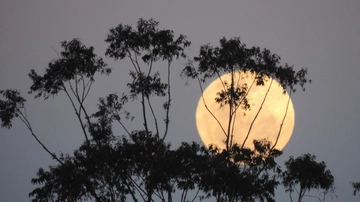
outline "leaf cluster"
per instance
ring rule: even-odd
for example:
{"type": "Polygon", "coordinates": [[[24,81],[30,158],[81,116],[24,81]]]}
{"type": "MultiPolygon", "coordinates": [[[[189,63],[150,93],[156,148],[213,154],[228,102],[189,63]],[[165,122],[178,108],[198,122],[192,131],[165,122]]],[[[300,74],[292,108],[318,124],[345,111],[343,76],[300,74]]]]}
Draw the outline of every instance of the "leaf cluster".
{"type": "Polygon", "coordinates": [[[65,155],[61,157],[63,164],[55,166],[50,166],[48,172],[40,168],[37,174],[37,177],[32,179],[32,183],[41,186],[32,191],[29,195],[35,197],[32,201],[71,201],[84,200],[92,198],[98,201],[124,201],[132,194],[134,198],[136,192],[143,194],[158,194],[164,190],[171,192],[175,192],[175,187],[179,189],[191,190],[195,188],[196,180],[200,178],[195,176],[202,168],[196,169],[192,164],[200,164],[204,157],[200,155],[201,150],[199,145],[195,143],[190,144],[184,143],[176,150],[170,150],[170,144],[165,144],[152,136],[148,136],[145,131],[134,131],[129,138],[123,137],[116,140],[112,140],[112,144],[104,145],[100,145],[95,143],[90,145],[84,144],[74,152],[73,156],[65,155]]]}
{"type": "Polygon", "coordinates": [[[24,107],[24,103],[27,101],[22,97],[20,96],[20,92],[17,90],[7,89],[9,90],[0,90],[0,95],[2,95],[3,99],[0,99],[0,113],[1,127],[5,127],[9,129],[12,127],[12,119],[19,116],[19,114],[20,110],[24,107]]]}
{"type": "Polygon", "coordinates": [[[79,39],[74,39],[68,42],[64,41],[60,44],[64,50],[60,54],[60,58],[53,61],[49,63],[48,68],[47,67],[43,76],[37,74],[33,68],[29,74],[29,78],[34,82],[30,88],[29,94],[30,93],[38,92],[35,97],[37,98],[42,96],[46,99],[57,94],[62,90],[64,90],[64,86],[66,82],[73,80],[77,83],[81,82],[85,78],[91,79],[89,80],[94,82],[94,76],[96,72],[107,75],[111,73],[111,69],[107,68],[107,64],[99,57],[93,52],[95,48],[82,45],[79,39]]]}
{"type": "Polygon", "coordinates": [[[138,22],[136,31],[129,25],[119,25],[115,28],[110,29],[110,33],[105,41],[109,43],[109,47],[106,51],[105,55],[116,59],[123,59],[133,52],[137,55],[141,55],[141,51],[145,51],[141,59],[146,63],[154,62],[158,60],[173,60],[174,56],[177,60],[180,57],[185,58],[184,48],[190,45],[190,42],[186,40],[186,36],[182,35],[175,39],[174,38],[173,30],[159,30],[158,25],[160,23],[152,19],[148,20],[140,19],[138,22]]]}
{"type": "Polygon", "coordinates": [[[32,183],[41,186],[33,190],[29,195],[34,198],[33,202],[46,201],[76,201],[92,199],[99,201],[125,201],[132,195],[134,202],[136,193],[144,194],[145,202],[149,195],[154,195],[162,199],[161,195],[165,192],[173,193],[179,190],[193,190],[198,188],[206,194],[199,198],[215,197],[220,201],[245,201],[258,199],[262,201],[274,201],[274,190],[279,183],[274,175],[270,171],[276,172],[277,166],[273,159],[280,155],[280,151],[269,151],[269,142],[259,141],[255,142],[257,148],[253,151],[234,145],[231,151],[221,151],[214,147],[208,149],[196,143],[182,143],[180,147],[174,150],[168,145],[143,131],[133,131],[129,138],[125,137],[111,140],[111,144],[99,144],[95,142],[89,145],[85,143],[71,155],[61,155],[62,164],[55,166],[50,166],[48,172],[40,167],[36,178],[32,178],[32,183]],[[234,157],[229,158],[229,152],[234,157]]]}
{"type": "Polygon", "coordinates": [[[250,109],[250,105],[248,99],[246,99],[246,98],[248,91],[248,86],[245,82],[245,84],[238,84],[235,86],[234,84],[230,84],[226,81],[224,81],[224,88],[226,89],[221,89],[220,91],[216,93],[217,97],[215,97],[215,101],[220,104],[220,107],[225,107],[223,106],[231,105],[235,107],[241,107],[241,109],[246,110],[250,109]]]}
{"type": "Polygon", "coordinates": [[[219,148],[212,146],[209,148],[211,156],[208,169],[205,172],[201,179],[200,187],[207,195],[207,197],[214,196],[219,201],[252,201],[256,200],[263,201],[274,201],[274,192],[279,183],[276,175],[281,171],[274,159],[282,154],[282,152],[271,148],[271,143],[265,140],[254,140],[254,150],[247,148],[241,148],[239,145],[235,144],[228,150],[224,150],[220,151],[219,148]]]}
{"type": "Polygon", "coordinates": [[[286,191],[291,193],[295,191],[297,192],[299,197],[299,201],[301,201],[307,191],[310,191],[311,189],[324,190],[326,194],[329,190],[331,193],[334,189],[334,177],[329,169],[326,169],[326,165],[324,161],[317,162],[315,156],[307,153],[300,156],[296,158],[291,157],[285,162],[286,170],[282,174],[283,184],[286,189],[286,191]],[[296,187],[300,187],[297,189],[296,187]]]}
{"type": "Polygon", "coordinates": [[[295,86],[300,85],[304,91],[306,82],[312,82],[306,78],[307,69],[302,69],[297,72],[292,67],[287,64],[283,65],[280,64],[280,56],[272,53],[267,49],[261,49],[258,47],[247,48],[245,44],[241,42],[239,37],[232,38],[228,40],[225,37],[220,40],[220,47],[214,47],[209,45],[209,44],[201,46],[199,55],[193,58],[185,68],[182,73],[183,77],[198,78],[203,82],[210,78],[221,75],[225,73],[244,72],[249,72],[256,75],[255,77],[256,85],[263,85],[267,77],[277,79],[284,89],[290,87],[292,91],[296,90],[295,86]],[[197,66],[193,65],[196,61],[197,66]]]}
{"type": "Polygon", "coordinates": [[[146,75],[142,71],[141,73],[137,73],[131,70],[130,75],[133,80],[133,82],[126,85],[130,88],[130,98],[134,99],[137,98],[137,95],[142,94],[147,98],[153,95],[160,97],[166,96],[166,91],[168,87],[168,84],[164,83],[162,83],[160,78],[160,74],[157,72],[152,76],[146,75]]]}

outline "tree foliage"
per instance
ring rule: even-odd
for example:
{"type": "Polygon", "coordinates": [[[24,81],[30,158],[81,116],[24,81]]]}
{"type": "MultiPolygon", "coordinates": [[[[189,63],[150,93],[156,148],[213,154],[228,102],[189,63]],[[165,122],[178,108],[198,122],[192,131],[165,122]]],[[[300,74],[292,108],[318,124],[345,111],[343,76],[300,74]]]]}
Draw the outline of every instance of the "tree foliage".
{"type": "Polygon", "coordinates": [[[275,163],[275,158],[281,155],[281,151],[271,149],[271,143],[267,141],[263,140],[261,141],[254,141],[254,145],[255,149],[242,148],[238,145],[234,144],[231,149],[220,151],[217,147],[210,146],[210,152],[211,156],[208,169],[205,172],[201,179],[200,187],[208,196],[212,196],[216,198],[216,201],[253,201],[257,200],[262,201],[274,201],[274,193],[275,189],[279,183],[277,179],[277,175],[280,171],[280,167],[275,163]]]}
{"type": "MultiPolygon", "coordinates": [[[[229,124],[223,127],[226,149],[222,149],[212,146],[184,142],[177,148],[173,148],[165,140],[169,132],[171,101],[171,73],[173,61],[177,59],[189,59],[184,50],[191,44],[184,35],[175,36],[172,30],[159,29],[157,21],[140,19],[136,27],[120,24],[110,30],[105,41],[108,45],[105,55],[115,60],[129,60],[133,68],[129,75],[133,80],[127,84],[128,91],[120,95],[113,93],[104,98],[100,98],[95,112],[90,112],[83,105],[97,76],[110,74],[111,70],[103,60],[94,53],[94,48],[85,46],[77,39],[60,43],[63,49],[58,58],[50,62],[42,76],[32,70],[29,74],[32,83],[29,93],[35,93],[35,98],[43,97],[47,99],[63,92],[67,96],[79,122],[85,141],[71,154],[54,154],[42,143],[33,130],[25,112],[25,100],[17,90],[0,90],[0,119],[3,127],[11,128],[13,118],[19,117],[34,137],[57,162],[46,169],[40,168],[31,182],[37,186],[29,195],[34,202],[51,201],[94,201],[98,202],[117,201],[172,201],[175,193],[181,202],[215,198],[217,202],[228,201],[274,201],[276,187],[283,182],[278,179],[283,176],[285,185],[292,191],[295,184],[300,183],[301,190],[316,188],[329,189],[327,182],[332,185],[333,181],[323,181],[332,174],[325,172],[325,177],[314,180],[308,179],[307,176],[294,174],[293,164],[298,163],[304,166],[313,165],[317,172],[323,172],[324,164],[315,164],[311,155],[305,162],[291,159],[286,165],[288,169],[282,176],[280,167],[274,160],[283,153],[274,148],[276,144],[263,140],[253,141],[254,149],[245,148],[244,144],[232,143],[231,125],[235,123],[234,113],[240,108],[244,110],[251,108],[246,96],[252,84],[235,85],[233,80],[223,82],[225,88],[217,93],[216,101],[222,107],[230,107],[229,124]],[[129,131],[123,119],[135,120],[133,116],[126,107],[127,102],[137,102],[142,112],[138,130],[129,131]],[[113,135],[113,124],[119,124],[123,129],[123,136],[113,135]],[[154,110],[157,104],[163,108],[161,119],[154,110]],[[164,69],[155,71],[160,64],[166,64],[164,69]],[[163,103],[154,102],[154,98],[162,99],[163,103]]],[[[267,50],[256,47],[248,48],[237,38],[228,39],[222,38],[219,48],[208,45],[201,46],[199,55],[190,60],[182,72],[182,77],[197,79],[201,88],[204,82],[225,73],[251,72],[255,75],[253,84],[262,86],[267,78],[278,80],[285,90],[296,92],[296,86],[302,87],[309,81],[306,77],[307,69],[295,71],[292,66],[280,64],[280,57],[267,50]]],[[[301,174],[311,171],[301,169],[301,174]]]]}
{"type": "Polygon", "coordinates": [[[309,154],[303,154],[303,155],[295,159],[291,156],[285,163],[286,169],[283,173],[283,183],[285,187],[287,192],[290,192],[291,201],[293,201],[291,195],[295,190],[298,195],[298,201],[301,202],[306,193],[312,189],[323,190],[325,194],[328,192],[332,192],[334,188],[334,178],[330,170],[326,169],[326,165],[325,162],[316,162],[316,156],[309,154]]]}
{"type": "MultiPolygon", "coordinates": [[[[238,109],[249,110],[251,105],[247,98],[247,94],[253,85],[263,86],[265,81],[269,79],[277,79],[284,90],[284,93],[287,89],[290,93],[294,93],[298,85],[305,91],[305,84],[312,81],[307,79],[307,69],[303,68],[296,72],[289,64],[281,65],[279,56],[270,52],[270,50],[257,47],[248,48],[245,44],[241,42],[239,37],[229,39],[221,38],[219,47],[213,47],[208,44],[200,47],[199,55],[194,57],[193,60],[189,60],[188,64],[184,69],[182,73],[183,77],[197,79],[203,93],[202,83],[206,82],[208,79],[217,78],[222,82],[223,89],[219,92],[215,92],[216,96],[215,101],[220,104],[220,107],[228,107],[230,112],[229,117],[229,123],[224,126],[218,121],[223,131],[226,150],[232,147],[234,134],[232,128],[236,121],[236,113],[238,109]],[[235,81],[235,75],[238,74],[240,79],[243,72],[250,72],[253,76],[253,82],[250,84],[241,84],[235,81]],[[225,73],[231,75],[230,81],[223,81],[220,76],[225,73]]],[[[248,138],[249,134],[246,137],[241,147],[244,147],[245,143],[248,138]]],[[[204,105],[207,106],[207,102],[203,99],[204,105]]],[[[206,107],[208,111],[212,114],[210,109],[206,107]]],[[[286,113],[288,107],[286,105],[286,113]]],[[[262,106],[258,109],[261,110],[262,106]]],[[[275,141],[274,145],[277,146],[275,141]]],[[[280,136],[281,127],[279,133],[280,136]]]]}
{"type": "Polygon", "coordinates": [[[22,115],[21,110],[24,106],[24,103],[27,101],[22,97],[20,96],[20,92],[17,90],[7,89],[9,90],[0,90],[0,94],[6,99],[4,100],[0,100],[0,113],[1,127],[4,127],[10,129],[12,126],[12,119],[16,117],[18,117],[22,115]]]}

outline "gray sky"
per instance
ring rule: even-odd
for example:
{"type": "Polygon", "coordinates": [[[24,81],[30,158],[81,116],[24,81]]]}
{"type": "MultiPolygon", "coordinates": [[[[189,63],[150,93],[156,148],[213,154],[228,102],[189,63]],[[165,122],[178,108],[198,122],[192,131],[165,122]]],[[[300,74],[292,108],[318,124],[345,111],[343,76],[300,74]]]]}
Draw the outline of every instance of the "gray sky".
{"type": "MultiPolygon", "coordinates": [[[[293,1],[277,0],[261,1],[251,0],[235,1],[195,0],[169,1],[163,0],[93,1],[89,0],[67,1],[35,1],[1,0],[0,5],[0,89],[18,88],[28,100],[27,111],[30,120],[38,136],[54,152],[70,152],[81,143],[82,137],[70,104],[63,95],[46,101],[34,100],[27,93],[30,86],[30,79],[26,76],[32,68],[40,72],[57,56],[53,48],[60,52],[60,41],[78,38],[86,45],[93,45],[98,56],[103,56],[106,48],[104,40],[109,29],[121,23],[134,25],[140,17],[147,18],[151,17],[160,22],[160,28],[172,29],[177,33],[185,34],[192,43],[189,53],[193,57],[198,51],[201,44],[209,43],[216,46],[221,37],[239,37],[249,46],[258,46],[266,48],[281,56],[282,62],[294,65],[295,69],[308,66],[309,78],[313,79],[313,84],[307,87],[306,92],[297,92],[293,97],[296,119],[294,133],[278,163],[281,163],[291,155],[296,156],[309,152],[315,154],[319,160],[324,160],[335,176],[336,193],[339,198],[332,201],[358,201],[359,199],[352,196],[351,181],[359,181],[360,162],[358,158],[360,151],[360,106],[359,69],[360,45],[360,0],[311,0],[293,1]]],[[[29,201],[28,194],[34,187],[30,182],[39,167],[44,167],[56,163],[41,148],[19,121],[15,121],[11,130],[0,129],[0,201],[29,201]]],[[[200,141],[196,128],[194,113],[200,94],[195,82],[186,87],[178,75],[183,67],[183,61],[179,61],[174,64],[173,79],[173,107],[171,113],[172,124],[168,139],[175,147],[182,141],[200,141]]],[[[128,80],[129,63],[125,62],[114,62],[108,58],[104,59],[114,70],[110,77],[96,80],[91,96],[87,103],[90,108],[95,106],[97,98],[116,91],[120,93],[126,90],[124,85],[128,80]]],[[[280,201],[287,201],[288,197],[280,188],[276,198],[280,201]]],[[[317,201],[310,198],[305,201],[317,201]]],[[[122,133],[119,126],[119,135],[122,133]]]]}

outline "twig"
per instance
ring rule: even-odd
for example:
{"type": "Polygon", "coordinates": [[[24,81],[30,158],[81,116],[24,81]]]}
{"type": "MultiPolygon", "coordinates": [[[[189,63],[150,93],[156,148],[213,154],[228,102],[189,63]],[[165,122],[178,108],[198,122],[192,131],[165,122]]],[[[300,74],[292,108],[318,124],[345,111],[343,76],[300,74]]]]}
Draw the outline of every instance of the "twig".
{"type": "Polygon", "coordinates": [[[264,98],[260,106],[260,107],[251,123],[247,134],[245,138],[241,147],[242,148],[243,148],[248,138],[251,131],[252,127],[260,112],[266,99],[271,87],[273,80],[274,79],[272,79],[269,85],[269,87],[265,94],[264,98]]]}
{"type": "Polygon", "coordinates": [[[29,130],[32,135],[36,140],[43,148],[44,150],[52,156],[52,158],[59,162],[62,165],[64,165],[62,161],[55,155],[55,153],[50,152],[50,151],[38,138],[35,134],[32,128],[30,123],[27,119],[25,115],[23,114],[19,108],[17,108],[17,111],[19,115],[20,120],[24,123],[29,130]]]}

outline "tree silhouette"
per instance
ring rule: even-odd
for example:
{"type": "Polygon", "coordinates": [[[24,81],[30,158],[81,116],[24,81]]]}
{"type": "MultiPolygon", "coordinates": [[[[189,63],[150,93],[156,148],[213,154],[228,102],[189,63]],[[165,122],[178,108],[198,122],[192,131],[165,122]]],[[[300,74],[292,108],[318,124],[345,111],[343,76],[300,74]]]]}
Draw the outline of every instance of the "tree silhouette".
{"type": "MultiPolygon", "coordinates": [[[[254,141],[254,151],[244,147],[248,139],[252,125],[249,126],[249,131],[242,143],[235,143],[233,139],[235,135],[233,129],[236,119],[242,118],[235,115],[238,110],[250,110],[251,106],[247,96],[253,85],[263,85],[267,78],[276,79],[284,89],[293,94],[296,90],[296,86],[300,86],[305,91],[304,85],[312,80],[306,79],[307,69],[302,69],[297,72],[289,64],[281,65],[279,56],[270,52],[269,50],[256,47],[249,48],[237,38],[228,39],[222,38],[218,47],[209,46],[209,44],[201,46],[199,55],[190,60],[182,73],[182,77],[196,79],[200,87],[201,93],[203,93],[203,89],[202,84],[209,79],[217,78],[221,81],[223,88],[218,92],[214,92],[216,96],[215,100],[221,107],[229,109],[228,122],[223,125],[207,106],[208,101],[202,98],[203,103],[209,114],[216,120],[223,133],[224,139],[225,151],[210,145],[210,149],[216,158],[218,163],[211,166],[214,170],[211,175],[207,176],[209,180],[205,186],[205,192],[215,197],[217,201],[273,201],[274,191],[279,183],[275,177],[281,171],[273,159],[282,153],[275,149],[277,142],[272,143],[265,140],[260,140],[254,141]],[[235,81],[235,77],[240,78],[243,72],[252,74],[253,83],[238,84],[240,82],[235,81]],[[228,81],[220,79],[222,74],[230,74],[231,79],[228,81]],[[214,183],[220,179],[226,176],[222,183],[214,183]]],[[[277,139],[279,138],[283,124],[281,124],[278,132],[277,139]]],[[[257,119],[257,115],[253,118],[253,122],[257,119]]],[[[266,96],[264,96],[262,103],[266,100],[266,96]]],[[[260,107],[257,114],[258,114],[263,107],[260,107]]]]}
{"type": "MultiPolygon", "coordinates": [[[[248,91],[252,84],[240,86],[234,85],[234,81],[224,82],[225,88],[219,92],[216,100],[220,106],[230,108],[229,123],[224,129],[226,149],[222,150],[214,146],[207,147],[194,143],[183,142],[179,147],[174,149],[165,141],[169,133],[171,101],[171,73],[173,60],[189,58],[183,50],[191,44],[183,34],[175,37],[172,30],[158,28],[159,22],[152,19],[148,20],[140,19],[135,27],[121,24],[111,29],[105,41],[108,45],[105,55],[115,60],[129,60],[133,68],[129,75],[133,79],[127,86],[129,91],[121,94],[113,93],[104,98],[100,98],[95,112],[91,112],[86,109],[84,103],[96,78],[102,75],[109,75],[111,70],[103,60],[94,53],[94,48],[85,46],[77,39],[61,42],[63,50],[57,59],[51,61],[46,69],[44,75],[40,75],[33,70],[29,74],[32,83],[29,93],[45,100],[64,92],[73,108],[83,133],[84,141],[72,154],[55,154],[41,142],[32,129],[26,113],[25,100],[17,90],[1,90],[0,109],[1,127],[11,128],[13,119],[18,118],[23,122],[37,141],[56,162],[47,169],[40,168],[31,182],[37,186],[29,195],[34,202],[47,201],[147,201],[172,201],[175,191],[179,194],[181,202],[213,198],[217,201],[274,201],[275,189],[281,183],[278,178],[281,171],[274,159],[283,153],[274,148],[276,144],[263,140],[254,140],[254,149],[245,148],[243,144],[233,143],[233,134],[230,129],[236,118],[234,114],[239,107],[245,109],[250,107],[246,97],[248,91]],[[137,103],[142,113],[141,121],[136,130],[130,131],[124,122],[128,118],[131,122],[134,117],[126,107],[128,102],[137,103]],[[123,128],[124,136],[116,136],[113,132],[113,124],[118,124],[123,128]],[[160,105],[164,111],[161,117],[155,111],[156,105],[160,105]],[[165,63],[165,68],[155,71],[155,67],[165,63]]],[[[183,77],[197,79],[200,85],[208,79],[227,73],[235,74],[241,71],[254,73],[254,85],[263,85],[265,77],[277,79],[284,89],[294,93],[297,85],[303,88],[308,81],[306,68],[297,72],[289,65],[280,65],[280,57],[266,49],[262,50],[258,47],[247,48],[237,37],[229,40],[222,38],[220,42],[220,47],[202,46],[198,55],[189,61],[182,73],[183,77]]]]}
{"type": "MultiPolygon", "coordinates": [[[[223,129],[225,146],[227,150],[231,148],[233,144],[233,132],[232,127],[236,120],[236,112],[241,108],[245,110],[250,109],[250,105],[248,100],[247,95],[253,85],[264,85],[266,78],[269,78],[278,80],[283,89],[294,93],[298,84],[304,91],[306,82],[312,82],[306,78],[307,73],[307,69],[303,68],[296,72],[289,64],[281,65],[279,56],[271,53],[268,49],[261,49],[258,47],[247,48],[238,37],[229,39],[221,38],[219,47],[213,47],[207,44],[200,47],[199,55],[190,60],[182,73],[183,77],[197,79],[203,94],[202,84],[209,79],[216,78],[220,79],[223,89],[219,92],[214,92],[218,96],[214,99],[221,107],[229,107],[229,114],[228,123],[225,127],[218,120],[219,126],[223,129]],[[236,74],[240,74],[243,72],[249,72],[253,74],[253,82],[250,84],[238,84],[234,79],[236,74]],[[230,81],[225,81],[221,80],[221,75],[225,73],[232,75],[230,81]]],[[[207,102],[203,99],[204,104],[211,115],[211,111],[207,106],[207,102]]],[[[247,138],[249,134],[247,134],[244,143],[239,146],[244,147],[247,138]]]]}
{"type": "MultiPolygon", "coordinates": [[[[295,159],[291,156],[285,163],[286,169],[283,173],[283,183],[286,189],[286,191],[290,193],[290,198],[293,202],[292,196],[292,192],[296,192],[298,196],[298,202],[302,201],[304,197],[310,195],[304,195],[312,189],[323,190],[324,192],[322,201],[326,200],[325,199],[325,195],[329,192],[333,192],[334,188],[334,178],[330,171],[331,170],[326,169],[326,165],[325,162],[316,162],[316,156],[309,154],[303,154],[303,155],[295,159]]],[[[318,197],[319,201],[322,200],[318,197]]]]}

